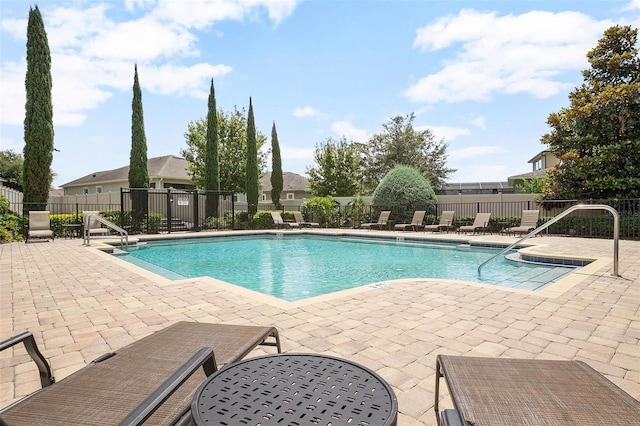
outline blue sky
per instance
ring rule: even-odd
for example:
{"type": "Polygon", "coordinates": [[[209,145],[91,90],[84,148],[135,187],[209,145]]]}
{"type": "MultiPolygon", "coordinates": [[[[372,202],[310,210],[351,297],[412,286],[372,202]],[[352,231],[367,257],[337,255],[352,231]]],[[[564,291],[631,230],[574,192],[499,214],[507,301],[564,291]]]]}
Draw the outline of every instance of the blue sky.
{"type": "MultiPolygon", "coordinates": [[[[314,147],[329,137],[365,142],[391,117],[415,112],[414,127],[427,127],[448,143],[448,166],[459,170],[450,177],[450,182],[503,181],[509,176],[530,171],[529,159],[545,148],[538,140],[547,131],[546,116],[568,104],[567,94],[582,82],[581,70],[587,68],[586,53],[594,47],[606,28],[618,24],[640,27],[640,0],[512,1],[339,1],[253,0],[249,1],[161,0],[39,1],[52,54],[55,147],[53,167],[55,187],[93,172],[129,165],[133,64],[138,63],[149,157],[175,154],[186,147],[184,136],[189,122],[206,116],[210,79],[214,78],[218,107],[228,111],[247,106],[252,96],[257,129],[269,137],[275,121],[285,170],[302,174],[313,164],[314,147]]],[[[24,92],[26,27],[31,1],[1,1],[0,10],[0,149],[23,150],[24,92]]]]}

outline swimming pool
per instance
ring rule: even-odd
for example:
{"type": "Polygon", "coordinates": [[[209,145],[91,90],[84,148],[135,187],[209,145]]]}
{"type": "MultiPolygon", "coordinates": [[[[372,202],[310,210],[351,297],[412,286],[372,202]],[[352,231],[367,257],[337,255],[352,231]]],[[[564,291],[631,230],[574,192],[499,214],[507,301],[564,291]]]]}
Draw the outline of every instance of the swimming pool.
{"type": "Polygon", "coordinates": [[[507,287],[535,290],[557,280],[576,268],[561,266],[528,264],[499,258],[483,269],[482,277],[478,277],[477,266],[496,253],[496,249],[477,248],[456,244],[438,244],[414,241],[332,236],[293,235],[289,236],[280,234],[239,237],[223,237],[154,241],[133,250],[120,258],[170,279],[180,279],[208,276],[288,301],[294,301],[368,284],[403,278],[440,278],[479,282],[507,287]]]}

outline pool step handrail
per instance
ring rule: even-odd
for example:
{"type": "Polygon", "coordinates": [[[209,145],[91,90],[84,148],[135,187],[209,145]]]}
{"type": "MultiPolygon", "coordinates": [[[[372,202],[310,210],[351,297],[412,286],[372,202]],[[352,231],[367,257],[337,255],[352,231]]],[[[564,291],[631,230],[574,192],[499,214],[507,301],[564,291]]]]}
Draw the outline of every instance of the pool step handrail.
{"type": "Polygon", "coordinates": [[[533,230],[517,241],[505,248],[499,253],[493,256],[478,266],[478,274],[480,277],[483,266],[498,257],[503,255],[524,241],[546,229],[553,224],[577,210],[607,210],[614,216],[614,227],[613,231],[614,243],[613,265],[614,269],[613,274],[615,276],[619,276],[618,269],[619,234],[619,215],[616,209],[610,206],[602,204],[577,204],[579,205],[572,206],[533,230]]]}
{"type": "Polygon", "coordinates": [[[89,227],[89,219],[92,218],[103,224],[109,228],[119,233],[120,235],[120,247],[122,250],[124,246],[128,247],[128,232],[114,223],[104,218],[98,214],[93,213],[91,214],[87,214],[84,218],[84,227],[85,231],[83,231],[83,244],[90,246],[90,235],[88,231],[89,227]]]}

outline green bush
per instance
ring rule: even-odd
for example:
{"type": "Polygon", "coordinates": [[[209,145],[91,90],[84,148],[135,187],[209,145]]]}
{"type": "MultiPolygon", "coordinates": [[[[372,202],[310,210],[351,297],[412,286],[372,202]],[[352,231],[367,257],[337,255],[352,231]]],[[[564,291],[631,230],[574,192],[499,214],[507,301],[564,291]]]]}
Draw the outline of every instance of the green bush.
{"type": "Polygon", "coordinates": [[[314,197],[304,202],[301,209],[304,217],[310,222],[317,222],[323,227],[338,227],[341,225],[340,220],[340,205],[336,198],[329,196],[324,197],[314,197]]]}
{"type": "Polygon", "coordinates": [[[8,243],[22,240],[26,222],[23,217],[17,215],[9,210],[9,203],[6,197],[0,196],[0,243],[8,243]]]}
{"type": "Polygon", "coordinates": [[[374,214],[376,221],[380,211],[387,210],[391,211],[390,219],[398,223],[410,223],[416,210],[424,210],[431,213],[434,209],[437,201],[435,193],[427,179],[416,169],[412,167],[398,165],[393,168],[382,180],[375,189],[373,196],[372,202],[375,209],[374,214]]]}
{"type": "MultiPolygon", "coordinates": [[[[254,214],[253,219],[252,225],[253,229],[269,229],[274,228],[274,223],[270,211],[259,211],[254,214]]],[[[284,221],[284,215],[283,218],[284,221]]]]}
{"type": "Polygon", "coordinates": [[[345,205],[343,221],[342,225],[349,227],[358,227],[362,223],[366,223],[369,219],[368,213],[369,209],[367,209],[364,199],[361,197],[355,197],[345,205]]]}

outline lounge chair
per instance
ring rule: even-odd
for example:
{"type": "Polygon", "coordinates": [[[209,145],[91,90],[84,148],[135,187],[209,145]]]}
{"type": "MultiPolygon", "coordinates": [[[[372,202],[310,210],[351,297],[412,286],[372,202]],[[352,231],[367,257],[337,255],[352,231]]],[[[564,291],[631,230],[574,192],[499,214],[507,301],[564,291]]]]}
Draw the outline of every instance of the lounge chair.
{"type": "Polygon", "coordinates": [[[315,222],[308,222],[304,221],[303,214],[299,211],[295,211],[293,212],[294,218],[295,220],[298,225],[302,227],[320,227],[320,224],[315,222]]]}
{"type": "Polygon", "coordinates": [[[382,228],[387,226],[388,220],[391,212],[389,211],[381,211],[378,221],[375,223],[365,223],[360,225],[360,228],[372,229],[373,228],[382,229],[382,228]]]}
{"type": "Polygon", "coordinates": [[[282,218],[280,212],[274,211],[272,211],[271,214],[273,220],[276,227],[277,228],[297,228],[301,226],[296,222],[285,222],[282,218]]]}
{"type": "MultiPolygon", "coordinates": [[[[204,347],[212,349],[217,363],[213,368],[241,360],[259,345],[275,346],[280,354],[281,349],[278,331],[275,327],[179,322],[112,353],[105,354],[78,371],[58,382],[54,380],[46,360],[39,352],[31,334],[27,332],[0,343],[0,351],[24,341],[29,353],[39,368],[43,389],[37,391],[0,411],[0,420],[9,425],[39,424],[54,425],[85,425],[118,424],[199,351],[204,347]]],[[[192,398],[197,388],[207,375],[201,370],[195,373],[166,400],[149,419],[150,424],[172,424],[188,415],[192,398]]]]}
{"type": "Polygon", "coordinates": [[[408,227],[414,231],[418,231],[418,229],[422,229],[424,225],[422,224],[426,211],[415,211],[412,219],[411,223],[407,224],[397,224],[394,226],[394,230],[400,230],[405,231],[408,227]]]}
{"type": "Polygon", "coordinates": [[[537,227],[538,220],[539,216],[539,210],[523,210],[521,218],[520,226],[507,228],[504,232],[511,234],[511,233],[515,234],[517,233],[524,234],[530,232],[537,227]]]}
{"type": "Polygon", "coordinates": [[[51,229],[49,211],[29,211],[29,225],[25,243],[29,243],[28,242],[30,238],[38,238],[49,239],[54,240],[55,236],[53,231],[51,229]]]}
{"type": "Polygon", "coordinates": [[[585,425],[638,425],[640,418],[640,403],[583,361],[515,359],[436,355],[435,411],[438,425],[585,425]],[[456,408],[440,412],[439,405],[441,396],[439,386],[441,376],[445,378],[451,400],[456,408]]]}
{"type": "Polygon", "coordinates": [[[83,211],[84,237],[88,239],[89,238],[96,235],[101,236],[106,236],[109,231],[107,228],[102,227],[102,223],[93,217],[99,215],[99,211],[83,211]]]}
{"type": "Polygon", "coordinates": [[[425,233],[427,231],[437,232],[435,231],[447,230],[451,228],[453,224],[453,222],[455,211],[443,211],[441,215],[440,220],[438,224],[429,225],[425,225],[424,229],[425,233]]]}
{"type": "Polygon", "coordinates": [[[464,226],[459,227],[457,233],[464,232],[470,232],[475,233],[481,231],[487,231],[489,228],[489,222],[491,213],[478,213],[476,216],[474,221],[472,225],[464,226]]]}

